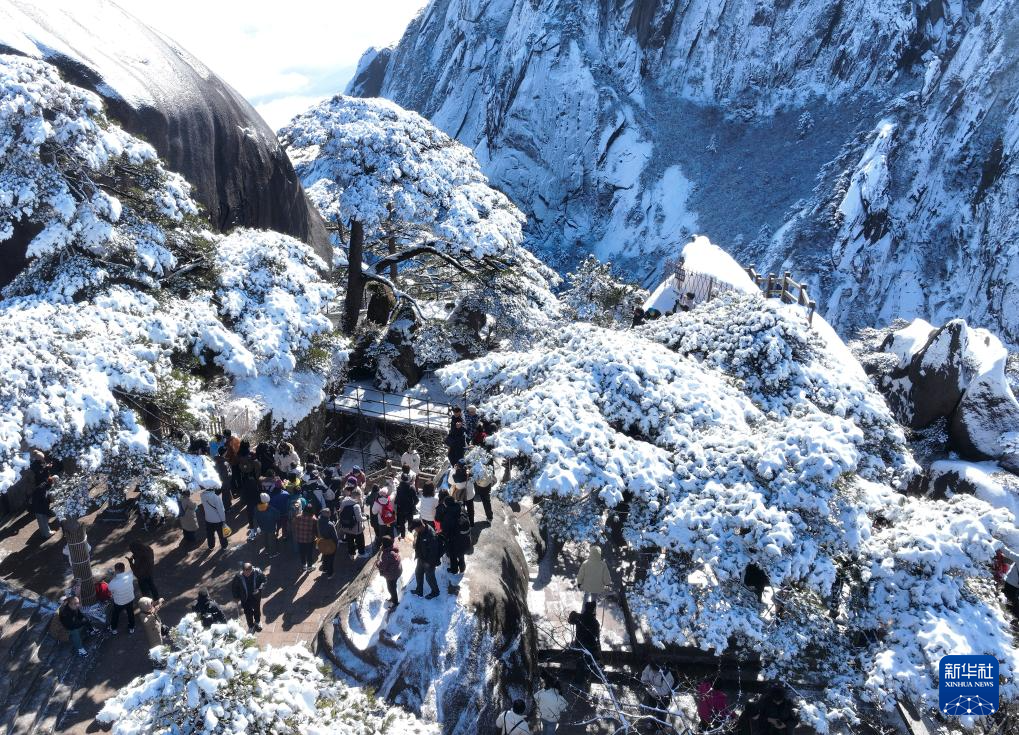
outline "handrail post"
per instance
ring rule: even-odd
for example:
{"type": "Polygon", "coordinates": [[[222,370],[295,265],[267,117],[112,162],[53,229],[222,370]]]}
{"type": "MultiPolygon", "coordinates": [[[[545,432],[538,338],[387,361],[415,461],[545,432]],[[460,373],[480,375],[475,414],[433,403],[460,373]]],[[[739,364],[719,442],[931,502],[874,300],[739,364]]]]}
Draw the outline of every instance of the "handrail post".
{"type": "Polygon", "coordinates": [[[790,303],[787,299],[787,295],[791,273],[787,271],[783,273],[782,288],[782,292],[780,298],[783,303],[790,303]]]}
{"type": "Polygon", "coordinates": [[[769,273],[767,285],[765,292],[765,298],[772,298],[773,289],[776,277],[774,273],[769,273]]]}

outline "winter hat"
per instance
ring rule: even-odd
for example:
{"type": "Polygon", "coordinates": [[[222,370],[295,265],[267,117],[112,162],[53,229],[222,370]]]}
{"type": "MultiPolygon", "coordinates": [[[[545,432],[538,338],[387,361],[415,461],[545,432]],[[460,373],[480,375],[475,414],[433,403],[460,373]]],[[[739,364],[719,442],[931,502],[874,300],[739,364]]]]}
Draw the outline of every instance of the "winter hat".
{"type": "Polygon", "coordinates": [[[352,468],[352,472],[360,472],[361,470],[360,466],[356,465],[355,464],[352,468]]]}
{"type": "Polygon", "coordinates": [[[269,503],[270,499],[270,497],[268,493],[261,493],[260,496],[260,502],[263,503],[269,503]]]}
{"type": "Polygon", "coordinates": [[[457,461],[457,465],[460,466],[466,466],[467,463],[465,458],[462,458],[457,461]]]}
{"type": "Polygon", "coordinates": [[[355,486],[357,485],[357,481],[354,477],[349,477],[345,483],[349,486],[355,486]]]}
{"type": "Polygon", "coordinates": [[[32,461],[42,461],[46,458],[43,452],[37,449],[33,449],[30,454],[32,461]]]}
{"type": "Polygon", "coordinates": [[[148,597],[141,597],[138,601],[139,608],[144,612],[148,612],[152,610],[153,606],[153,600],[148,597]]]}
{"type": "Polygon", "coordinates": [[[379,495],[381,496],[388,497],[390,493],[389,489],[387,486],[383,486],[379,488],[379,495]]]}

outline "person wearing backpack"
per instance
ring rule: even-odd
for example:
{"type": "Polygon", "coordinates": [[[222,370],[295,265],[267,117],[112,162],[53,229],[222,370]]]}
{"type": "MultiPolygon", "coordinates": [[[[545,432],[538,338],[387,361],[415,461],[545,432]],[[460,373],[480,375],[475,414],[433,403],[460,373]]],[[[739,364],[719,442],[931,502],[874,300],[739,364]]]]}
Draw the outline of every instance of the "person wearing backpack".
{"type": "Polygon", "coordinates": [[[380,538],[381,552],[375,564],[381,576],[385,579],[390,596],[387,607],[393,610],[399,603],[398,586],[402,573],[402,563],[398,548],[394,548],[392,536],[384,536],[380,538]]]}
{"type": "Polygon", "coordinates": [[[396,509],[387,487],[380,487],[378,491],[378,495],[375,501],[371,507],[371,513],[377,519],[378,533],[379,537],[386,535],[393,536],[397,517],[396,509]]]}
{"type": "Polygon", "coordinates": [[[317,546],[322,558],[322,570],[327,579],[333,577],[335,558],[338,549],[339,537],[336,528],[332,520],[332,514],[330,508],[323,508],[318,520],[318,535],[317,546]]]}
{"type": "Polygon", "coordinates": [[[523,700],[518,699],[513,702],[512,708],[501,713],[496,720],[496,725],[499,735],[532,735],[526,719],[526,706],[523,700]]]}
{"type": "Polygon", "coordinates": [[[534,695],[537,713],[542,723],[542,735],[553,735],[557,732],[562,715],[568,708],[568,703],[561,693],[559,682],[553,680],[549,682],[534,695]]]}
{"type": "Polygon", "coordinates": [[[396,501],[396,525],[400,538],[405,538],[408,523],[415,516],[419,499],[417,491],[409,475],[402,474],[397,488],[396,501]]]}
{"type": "Polygon", "coordinates": [[[338,526],[346,541],[348,552],[351,558],[355,558],[359,555],[365,556],[364,520],[360,501],[360,492],[355,488],[344,498],[339,507],[338,526]]]}
{"type": "Polygon", "coordinates": [[[440,594],[435,572],[436,568],[441,561],[442,551],[442,542],[432,528],[418,519],[411,520],[411,529],[415,535],[414,547],[416,563],[415,570],[416,588],[411,592],[417,596],[422,596],[424,582],[426,578],[431,590],[425,599],[434,599],[440,594]]]}
{"type": "Polygon", "coordinates": [[[475,492],[473,479],[468,471],[466,459],[461,459],[456,465],[454,469],[452,478],[453,490],[451,494],[454,499],[459,502],[464,504],[472,527],[475,521],[474,508],[474,502],[475,492]]]}

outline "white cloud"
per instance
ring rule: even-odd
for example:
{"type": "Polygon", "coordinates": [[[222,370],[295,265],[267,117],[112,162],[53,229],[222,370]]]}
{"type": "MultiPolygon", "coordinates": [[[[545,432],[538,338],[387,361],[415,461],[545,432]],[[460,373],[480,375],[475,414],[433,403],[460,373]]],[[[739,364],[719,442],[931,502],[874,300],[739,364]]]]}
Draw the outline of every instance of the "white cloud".
{"type": "Polygon", "coordinates": [[[217,0],[178,0],[171,4],[146,0],[117,0],[121,7],[183,46],[251,101],[275,130],[309,105],[343,90],[363,52],[370,46],[385,46],[396,42],[427,0],[286,0],[250,0],[246,2],[217,0]]]}

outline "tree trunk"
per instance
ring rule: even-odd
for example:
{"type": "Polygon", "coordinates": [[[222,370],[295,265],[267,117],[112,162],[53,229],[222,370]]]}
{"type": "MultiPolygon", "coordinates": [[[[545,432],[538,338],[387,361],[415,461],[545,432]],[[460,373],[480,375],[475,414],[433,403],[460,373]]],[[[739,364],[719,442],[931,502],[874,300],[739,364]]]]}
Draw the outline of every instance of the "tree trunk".
{"type": "MultiPolygon", "coordinates": [[[[395,262],[390,265],[390,279],[394,285],[398,285],[398,266],[395,262]]],[[[395,237],[390,237],[388,240],[388,252],[391,256],[397,254],[397,246],[395,237]]]]}
{"type": "Polygon", "coordinates": [[[74,578],[80,581],[80,597],[82,605],[86,606],[95,602],[95,586],[86,535],[85,528],[78,519],[70,519],[62,522],[63,536],[69,551],[71,568],[74,578]]]}
{"type": "Polygon", "coordinates": [[[343,328],[344,334],[351,335],[356,329],[363,301],[364,279],[362,271],[364,236],[363,224],[355,220],[351,220],[350,237],[348,252],[348,275],[343,328]]]}

